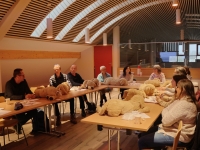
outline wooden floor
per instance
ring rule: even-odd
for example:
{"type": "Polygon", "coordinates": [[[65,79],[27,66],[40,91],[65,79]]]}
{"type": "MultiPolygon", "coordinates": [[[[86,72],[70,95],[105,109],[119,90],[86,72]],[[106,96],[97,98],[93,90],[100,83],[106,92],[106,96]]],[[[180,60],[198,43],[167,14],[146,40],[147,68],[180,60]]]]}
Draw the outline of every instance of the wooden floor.
{"type": "MultiPolygon", "coordinates": [[[[44,134],[41,133],[35,136],[32,136],[29,134],[32,129],[32,125],[30,121],[25,125],[23,126],[26,134],[29,146],[27,146],[23,137],[23,134],[20,134],[20,138],[21,139],[17,140],[17,135],[12,128],[9,128],[10,137],[11,141],[8,141],[8,138],[6,134],[6,146],[4,147],[2,146],[2,149],[11,150],[33,150],[31,149],[38,150],[107,150],[108,148],[108,144],[107,139],[108,141],[107,133],[108,133],[107,129],[103,129],[103,131],[98,131],[97,129],[97,125],[93,125],[80,122],[81,118],[80,114],[80,110],[77,110],[77,117],[78,123],[75,125],[69,122],[69,114],[66,112],[69,112],[69,104],[67,104],[65,113],[62,117],[62,125],[56,129],[58,129],[58,130],[66,133],[64,136],[58,137],[53,136],[44,134]]],[[[121,131],[120,148],[123,150],[138,150],[137,141],[138,141],[137,137],[134,133],[134,132],[130,135],[126,135],[125,131],[121,131]]],[[[117,137],[116,132],[113,132],[112,135],[111,144],[111,148],[112,150],[116,150],[117,148],[117,137]]],[[[117,98],[119,92],[112,91],[111,96],[113,98],[117,98]]],[[[3,144],[3,136],[1,136],[0,139],[1,145],[4,145],[3,144]]],[[[108,100],[109,96],[107,95],[108,100]]]]}

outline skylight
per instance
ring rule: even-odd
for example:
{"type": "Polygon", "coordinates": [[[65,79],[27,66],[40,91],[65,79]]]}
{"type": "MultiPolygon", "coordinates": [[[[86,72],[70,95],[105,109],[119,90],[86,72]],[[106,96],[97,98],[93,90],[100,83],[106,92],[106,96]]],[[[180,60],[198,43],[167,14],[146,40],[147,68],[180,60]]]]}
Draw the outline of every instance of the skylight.
{"type": "MultiPolygon", "coordinates": [[[[118,10],[138,0],[128,0],[130,1],[126,1],[115,6],[108,10],[98,17],[85,27],[85,28],[89,28],[90,29],[94,26],[99,22],[108,16],[112,13],[113,13],[118,10]]],[[[73,42],[77,42],[81,40],[80,39],[84,36],[85,32],[85,29],[83,29],[73,40],[73,42]]]]}
{"type": "Polygon", "coordinates": [[[108,1],[109,0],[97,0],[97,1],[93,3],[86,8],[82,11],[67,24],[59,33],[56,37],[55,40],[62,40],[63,38],[73,27],[75,25],[88,14],[98,7],[104,3],[108,1]]]}
{"type": "Polygon", "coordinates": [[[52,18],[52,20],[53,22],[56,18],[58,16],[68,7],[74,2],[77,0],[64,0],[56,6],[47,16],[43,19],[33,32],[32,31],[31,37],[40,37],[42,33],[46,30],[47,26],[46,20],[48,19],[46,18],[50,18],[48,17],[52,18]]]}
{"type": "Polygon", "coordinates": [[[90,43],[91,43],[104,31],[109,27],[115,23],[119,20],[125,17],[130,14],[142,9],[155,5],[168,2],[171,2],[171,0],[165,0],[161,1],[159,0],[157,1],[145,4],[141,6],[139,6],[128,11],[120,15],[112,20],[108,23],[106,24],[95,33],[90,39],[90,43]]]}

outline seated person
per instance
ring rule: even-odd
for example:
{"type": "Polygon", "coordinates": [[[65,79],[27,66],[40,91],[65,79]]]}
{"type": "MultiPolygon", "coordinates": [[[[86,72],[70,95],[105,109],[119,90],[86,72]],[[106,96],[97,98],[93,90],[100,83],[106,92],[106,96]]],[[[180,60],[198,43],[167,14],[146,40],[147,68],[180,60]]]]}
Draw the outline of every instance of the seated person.
{"type": "MultiPolygon", "coordinates": [[[[131,72],[131,68],[129,66],[125,66],[127,67],[124,67],[122,74],[120,74],[119,79],[121,78],[125,78],[128,82],[129,83],[131,83],[133,80],[133,74],[131,72]]],[[[125,89],[121,89],[120,87],[121,99],[123,96],[124,90],[127,90],[125,89]]]]}
{"type": "Polygon", "coordinates": [[[182,79],[186,79],[188,78],[184,75],[180,75],[176,74],[175,76],[174,74],[171,82],[172,86],[172,88],[167,88],[164,90],[159,92],[162,93],[158,96],[156,98],[157,101],[161,106],[166,107],[175,100],[175,89],[177,85],[178,82],[182,79]]]}
{"type": "MultiPolygon", "coordinates": [[[[70,72],[67,74],[68,78],[72,85],[73,86],[81,86],[82,83],[83,85],[84,80],[82,78],[77,72],[77,67],[76,65],[72,65],[70,68],[70,72]]],[[[86,117],[85,109],[84,100],[88,106],[89,104],[89,103],[87,99],[87,96],[85,95],[81,96],[79,96],[80,106],[80,107],[82,111],[82,117],[86,117]]]]}
{"type": "MultiPolygon", "coordinates": [[[[5,89],[5,98],[9,98],[12,100],[17,100],[30,99],[34,99],[35,97],[35,96],[31,91],[26,80],[25,79],[25,75],[22,69],[20,68],[16,68],[13,73],[13,77],[8,81],[7,81],[5,89]]],[[[37,110],[35,109],[28,111],[24,113],[17,114],[16,117],[17,118],[19,122],[18,124],[18,128],[17,130],[17,126],[14,126],[14,129],[19,132],[17,133],[20,134],[21,134],[21,126],[25,124],[28,120],[34,118],[32,119],[37,119],[36,114],[37,114],[37,110]]],[[[33,133],[37,132],[34,128],[30,134],[35,134],[33,133]]]]}
{"type": "Polygon", "coordinates": [[[181,74],[187,76],[187,73],[185,68],[183,67],[176,67],[174,71],[174,74],[181,74]]]}
{"type": "MultiPolygon", "coordinates": [[[[67,82],[71,85],[70,81],[68,79],[67,75],[61,72],[61,68],[59,64],[55,64],[57,65],[54,65],[54,68],[55,74],[50,77],[49,82],[50,86],[52,86],[56,87],[63,82],[67,82]]],[[[74,124],[78,123],[77,122],[74,114],[74,98],[72,98],[67,101],[65,102],[70,102],[70,122],[74,124]]],[[[61,125],[61,121],[60,114],[59,110],[58,105],[59,104],[55,103],[55,114],[57,117],[56,124],[57,126],[61,125]]]]}
{"type": "Polygon", "coordinates": [[[149,80],[152,80],[156,78],[160,80],[160,82],[164,83],[166,81],[164,73],[162,73],[161,68],[159,65],[154,65],[153,69],[153,73],[150,75],[149,80]]]}
{"type": "Polygon", "coordinates": [[[184,66],[185,70],[187,74],[187,77],[190,81],[192,78],[191,73],[188,66],[184,66]]]}
{"type": "MultiPolygon", "coordinates": [[[[105,66],[101,66],[100,69],[101,73],[97,76],[97,78],[100,82],[104,82],[104,81],[107,77],[111,77],[111,75],[110,74],[106,72],[106,67],[105,66]]],[[[106,103],[107,101],[107,99],[105,93],[108,92],[109,92],[113,89],[109,88],[106,88],[100,91],[100,106],[102,107],[103,103],[103,99],[104,99],[106,103]]]]}
{"type": "Polygon", "coordinates": [[[160,149],[166,146],[172,146],[173,144],[174,138],[176,135],[180,119],[183,123],[182,133],[181,131],[180,137],[178,142],[178,146],[184,145],[185,143],[189,143],[192,139],[194,135],[196,124],[197,108],[195,102],[196,100],[194,91],[194,87],[191,81],[187,79],[183,79],[178,82],[176,89],[176,100],[167,107],[163,109],[162,114],[162,123],[158,126],[151,127],[147,132],[142,134],[138,142],[139,148],[139,150],[151,148],[156,149],[160,149]]]}

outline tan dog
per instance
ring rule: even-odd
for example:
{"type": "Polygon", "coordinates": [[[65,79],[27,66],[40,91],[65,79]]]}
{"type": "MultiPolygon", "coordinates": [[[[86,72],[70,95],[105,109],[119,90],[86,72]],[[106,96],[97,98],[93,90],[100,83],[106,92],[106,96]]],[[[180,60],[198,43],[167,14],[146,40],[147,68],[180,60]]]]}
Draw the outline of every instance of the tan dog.
{"type": "Polygon", "coordinates": [[[160,85],[161,84],[159,79],[154,79],[152,80],[147,80],[143,83],[146,84],[151,84],[155,86],[155,87],[159,87],[160,85]]]}
{"type": "Polygon", "coordinates": [[[107,78],[106,78],[102,84],[107,85],[113,85],[120,86],[124,86],[128,85],[128,81],[124,78],[116,79],[118,78],[109,77],[107,78]]]}
{"type": "Polygon", "coordinates": [[[144,103],[144,99],[143,96],[139,95],[136,95],[132,97],[131,100],[127,101],[123,101],[118,99],[113,99],[108,101],[101,107],[97,107],[97,111],[99,114],[100,115],[107,115],[112,117],[116,117],[120,115],[122,115],[129,112],[136,111],[142,112],[146,113],[150,111],[149,107],[145,107],[144,103]]]}

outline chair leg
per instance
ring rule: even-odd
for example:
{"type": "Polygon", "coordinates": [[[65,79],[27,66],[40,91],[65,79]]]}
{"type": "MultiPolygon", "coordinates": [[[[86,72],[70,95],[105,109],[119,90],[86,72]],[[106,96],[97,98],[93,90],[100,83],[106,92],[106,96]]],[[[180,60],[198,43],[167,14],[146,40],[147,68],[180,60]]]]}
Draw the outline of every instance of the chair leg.
{"type": "Polygon", "coordinates": [[[109,91],[109,96],[111,100],[111,95],[109,91]]]}
{"type": "Polygon", "coordinates": [[[5,136],[4,127],[3,129],[3,134],[4,146],[5,148],[5,136]]]}
{"type": "Polygon", "coordinates": [[[19,134],[18,130],[19,126],[18,128],[18,123],[17,125],[17,129],[18,141],[19,139],[19,135],[18,132],[19,134]]]}
{"type": "Polygon", "coordinates": [[[10,141],[9,133],[8,126],[7,128],[8,140],[10,141]]]}
{"type": "Polygon", "coordinates": [[[24,135],[25,140],[28,147],[27,137],[26,139],[26,137],[23,127],[21,127],[22,131],[24,135]]]}

